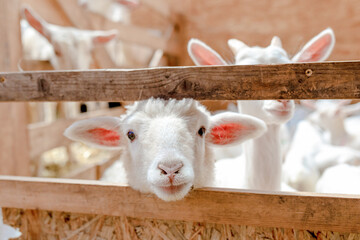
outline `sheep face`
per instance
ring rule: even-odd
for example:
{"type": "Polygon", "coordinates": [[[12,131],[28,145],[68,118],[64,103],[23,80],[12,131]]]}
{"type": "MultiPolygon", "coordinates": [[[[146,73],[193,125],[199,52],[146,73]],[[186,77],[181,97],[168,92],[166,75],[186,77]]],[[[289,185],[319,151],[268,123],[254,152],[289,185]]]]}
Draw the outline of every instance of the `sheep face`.
{"type": "Polygon", "coordinates": [[[127,114],[121,118],[103,117],[79,121],[75,123],[65,131],[65,135],[71,139],[81,141],[97,147],[108,148],[124,148],[122,159],[130,186],[139,191],[153,193],[163,200],[170,201],[182,199],[190,191],[191,187],[200,187],[212,185],[214,164],[210,146],[221,146],[241,143],[248,139],[260,136],[266,131],[265,123],[253,117],[235,113],[225,113],[212,116],[197,102],[190,99],[165,101],[160,99],[152,99],[139,102],[128,108],[127,114]]]}
{"type": "Polygon", "coordinates": [[[205,139],[206,129],[209,129],[209,115],[201,108],[184,106],[185,109],[179,109],[175,111],[170,110],[171,105],[167,106],[161,105],[163,111],[155,112],[151,111],[150,106],[142,106],[141,102],[137,107],[141,108],[145,111],[136,111],[124,119],[123,135],[127,136],[127,145],[130,157],[128,162],[125,162],[128,173],[129,184],[139,191],[152,192],[162,199],[167,200],[175,200],[183,198],[189,191],[192,186],[203,185],[213,177],[213,164],[210,159],[206,159],[205,155],[209,150],[205,148],[205,139]]]}
{"type": "Polygon", "coordinates": [[[23,9],[23,15],[30,25],[49,41],[53,47],[54,51],[50,59],[51,63],[55,69],[86,69],[90,68],[92,57],[91,55],[94,44],[104,44],[110,41],[116,37],[117,33],[116,31],[97,31],[81,30],[69,27],[64,27],[51,24],[48,23],[34,12],[28,7],[23,9]]]}
{"type": "Polygon", "coordinates": [[[238,101],[238,106],[240,112],[254,116],[263,120],[268,124],[280,124],[285,123],[291,119],[294,113],[295,105],[293,100],[265,100],[263,101],[238,101]]]}

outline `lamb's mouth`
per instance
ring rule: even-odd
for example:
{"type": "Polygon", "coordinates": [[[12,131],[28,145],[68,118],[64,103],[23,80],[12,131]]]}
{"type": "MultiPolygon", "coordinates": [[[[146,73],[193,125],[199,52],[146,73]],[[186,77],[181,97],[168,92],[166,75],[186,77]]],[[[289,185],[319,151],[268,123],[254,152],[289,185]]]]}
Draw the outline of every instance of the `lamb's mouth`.
{"type": "Polygon", "coordinates": [[[159,187],[164,193],[169,194],[175,194],[183,190],[189,183],[182,183],[184,184],[175,185],[163,186],[159,186],[159,187]]]}
{"type": "Polygon", "coordinates": [[[281,110],[269,109],[267,111],[273,114],[279,115],[282,116],[288,115],[291,111],[290,109],[281,110]]]}

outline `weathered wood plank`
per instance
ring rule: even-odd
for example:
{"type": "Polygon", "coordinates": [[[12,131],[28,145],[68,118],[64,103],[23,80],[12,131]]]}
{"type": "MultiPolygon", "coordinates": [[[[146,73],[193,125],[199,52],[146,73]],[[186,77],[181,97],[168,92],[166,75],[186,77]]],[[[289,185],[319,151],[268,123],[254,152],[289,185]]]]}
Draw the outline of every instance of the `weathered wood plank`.
{"type": "Polygon", "coordinates": [[[80,114],[79,117],[72,119],[60,119],[54,122],[46,123],[35,123],[28,126],[29,141],[30,147],[30,154],[31,158],[35,158],[44,152],[57,147],[66,145],[70,143],[70,140],[63,136],[63,133],[67,127],[71,125],[75,121],[88,118],[102,116],[119,116],[125,112],[125,108],[117,108],[115,109],[102,110],[86,113],[80,114]]]}
{"type": "Polygon", "coordinates": [[[16,177],[0,176],[0,205],[3,207],[29,209],[36,209],[119,216],[162,219],[167,220],[178,220],[254,226],[275,227],[314,230],[328,230],[344,232],[360,232],[360,196],[346,195],[335,195],[300,193],[270,193],[228,189],[202,189],[194,191],[183,200],[174,202],[165,202],[149,194],[142,194],[128,187],[112,184],[94,181],[16,177]]]}
{"type": "Polygon", "coordinates": [[[129,70],[71,71],[7,73],[0,73],[0,101],[86,101],[90,100],[99,101],[114,101],[146,99],[150,97],[179,98],[190,97],[201,100],[269,99],[337,99],[342,98],[355,99],[360,97],[360,62],[326,62],[324,63],[314,63],[271,65],[239,66],[184,67],[129,70]]]}
{"type": "MultiPolygon", "coordinates": [[[[17,175],[30,176],[30,160],[28,152],[28,143],[26,127],[27,123],[26,107],[26,103],[0,103],[0,136],[2,136],[0,140],[0,174],[17,175]]],[[[0,71],[17,71],[18,69],[17,65],[21,55],[20,26],[20,20],[19,11],[20,1],[18,0],[9,1],[5,0],[0,0],[0,31],[1,35],[0,40],[0,71]]]]}

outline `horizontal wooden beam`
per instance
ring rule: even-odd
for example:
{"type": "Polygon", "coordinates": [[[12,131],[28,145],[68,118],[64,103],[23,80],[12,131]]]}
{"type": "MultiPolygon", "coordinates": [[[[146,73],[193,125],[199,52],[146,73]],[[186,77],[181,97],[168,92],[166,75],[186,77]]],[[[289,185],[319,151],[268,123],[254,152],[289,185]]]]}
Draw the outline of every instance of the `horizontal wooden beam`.
{"type": "Polygon", "coordinates": [[[274,99],[356,99],[360,97],[360,61],[355,62],[337,62],[267,65],[233,66],[184,67],[124,70],[55,71],[11,73],[0,73],[0,101],[86,101],[90,100],[99,101],[107,101],[140,100],[152,97],[175,98],[192,98],[200,100],[274,99]]]}
{"type": "Polygon", "coordinates": [[[11,208],[36,209],[117,216],[125,216],[139,218],[148,218],[170,220],[180,220],[197,222],[272,227],[279,227],[312,230],[327,230],[343,232],[360,232],[360,196],[344,195],[333,196],[324,194],[296,193],[271,193],[226,189],[203,189],[192,191],[184,200],[173,202],[165,202],[149,194],[142,194],[128,187],[96,181],[52,179],[0,176],[0,206],[11,208]]]}
{"type": "Polygon", "coordinates": [[[60,119],[53,122],[47,123],[36,123],[28,125],[29,139],[30,149],[30,153],[31,159],[43,153],[44,152],[57,147],[66,145],[71,142],[67,138],[63,136],[63,133],[67,127],[71,125],[75,121],[88,118],[102,116],[119,116],[125,112],[125,108],[116,108],[112,109],[102,110],[80,114],[79,117],[72,119],[60,119]]]}

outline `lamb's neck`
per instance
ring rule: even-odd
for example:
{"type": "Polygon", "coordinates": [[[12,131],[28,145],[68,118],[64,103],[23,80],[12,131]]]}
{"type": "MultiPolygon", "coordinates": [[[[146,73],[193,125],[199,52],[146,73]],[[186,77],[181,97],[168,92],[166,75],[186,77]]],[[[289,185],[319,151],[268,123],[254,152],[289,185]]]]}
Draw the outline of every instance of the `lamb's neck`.
{"type": "Polygon", "coordinates": [[[267,125],[268,129],[266,133],[260,137],[249,141],[244,144],[244,151],[246,155],[245,180],[246,185],[249,189],[270,190],[280,190],[281,184],[281,167],[282,165],[280,139],[280,125],[274,124],[270,124],[272,125],[267,125]]]}

